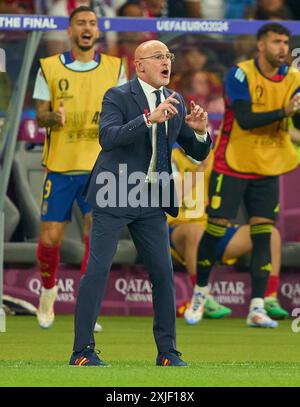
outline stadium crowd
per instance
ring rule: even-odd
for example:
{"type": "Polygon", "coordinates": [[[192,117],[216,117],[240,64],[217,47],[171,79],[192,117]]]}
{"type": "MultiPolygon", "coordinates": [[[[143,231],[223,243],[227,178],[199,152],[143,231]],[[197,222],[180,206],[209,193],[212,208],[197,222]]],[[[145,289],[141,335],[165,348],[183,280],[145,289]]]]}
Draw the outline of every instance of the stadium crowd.
{"type": "Polygon", "coordinates": [[[77,0],[1,0],[0,5],[0,13],[13,14],[31,14],[68,15],[77,7],[84,5],[91,7],[95,10],[98,16],[115,17],[119,15],[136,17],[140,14],[144,17],[178,17],[222,19],[223,18],[234,19],[251,18],[264,20],[269,19],[295,20],[299,19],[299,8],[296,0],[185,0],[77,0]],[[124,7],[128,9],[124,15],[124,7]]]}

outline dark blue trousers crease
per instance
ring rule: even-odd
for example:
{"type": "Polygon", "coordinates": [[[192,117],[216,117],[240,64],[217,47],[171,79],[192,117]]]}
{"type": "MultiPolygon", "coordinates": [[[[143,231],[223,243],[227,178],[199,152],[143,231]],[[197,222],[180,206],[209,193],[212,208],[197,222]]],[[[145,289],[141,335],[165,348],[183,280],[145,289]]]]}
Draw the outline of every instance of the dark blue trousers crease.
{"type": "Polygon", "coordinates": [[[120,235],[125,225],[129,228],[133,241],[140,255],[149,274],[152,287],[153,308],[154,312],[153,332],[158,352],[165,352],[176,348],[176,319],[175,292],[173,276],[173,269],[169,245],[169,234],[165,214],[161,208],[140,208],[133,208],[121,215],[115,216],[112,211],[98,208],[93,210],[93,221],[90,240],[90,252],[86,271],[80,281],[75,314],[75,332],[74,351],[78,352],[88,346],[95,347],[93,330],[104,295],[109,273],[120,235]]]}

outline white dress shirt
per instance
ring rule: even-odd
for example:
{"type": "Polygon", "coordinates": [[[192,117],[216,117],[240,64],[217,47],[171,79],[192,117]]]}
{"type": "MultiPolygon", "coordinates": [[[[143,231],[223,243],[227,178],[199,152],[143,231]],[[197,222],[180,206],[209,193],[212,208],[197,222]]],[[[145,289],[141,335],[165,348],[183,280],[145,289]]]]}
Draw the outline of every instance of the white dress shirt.
{"type": "MultiPolygon", "coordinates": [[[[148,171],[146,179],[146,182],[156,182],[157,180],[155,171],[156,167],[157,147],[157,124],[153,123],[151,126],[152,130],[152,154],[148,171]]],[[[146,97],[150,109],[149,116],[156,108],[156,96],[155,91],[160,90],[161,94],[161,102],[165,101],[165,96],[163,92],[163,85],[158,90],[149,84],[138,78],[140,84],[146,97]]],[[[203,135],[198,134],[194,132],[196,137],[199,142],[205,142],[207,137],[207,132],[203,135]]],[[[165,121],[166,131],[166,135],[168,130],[168,120],[165,121]]],[[[146,116],[144,114],[144,119],[147,126],[150,127],[147,120],[146,116]]]]}

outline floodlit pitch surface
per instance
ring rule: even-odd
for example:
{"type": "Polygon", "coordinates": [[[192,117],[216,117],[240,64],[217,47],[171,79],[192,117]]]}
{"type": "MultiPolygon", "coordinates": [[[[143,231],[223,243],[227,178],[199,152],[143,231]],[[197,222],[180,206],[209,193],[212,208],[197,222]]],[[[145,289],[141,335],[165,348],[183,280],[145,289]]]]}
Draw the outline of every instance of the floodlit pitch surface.
{"type": "Polygon", "coordinates": [[[100,319],[104,331],[96,335],[97,348],[101,349],[101,357],[111,366],[107,367],[74,367],[68,366],[73,340],[73,316],[57,316],[54,326],[48,330],[40,330],[34,317],[25,316],[7,316],[7,333],[0,333],[0,386],[73,386],[105,387],[120,386],[197,386],[300,386],[300,354],[299,349],[300,333],[293,333],[291,329],[291,320],[281,321],[279,328],[273,330],[246,327],[244,319],[205,320],[196,326],[187,326],[182,318],[177,320],[178,348],[183,354],[182,358],[191,364],[185,368],[155,367],[156,352],[152,332],[152,319],[147,317],[104,317],[100,319]]]}

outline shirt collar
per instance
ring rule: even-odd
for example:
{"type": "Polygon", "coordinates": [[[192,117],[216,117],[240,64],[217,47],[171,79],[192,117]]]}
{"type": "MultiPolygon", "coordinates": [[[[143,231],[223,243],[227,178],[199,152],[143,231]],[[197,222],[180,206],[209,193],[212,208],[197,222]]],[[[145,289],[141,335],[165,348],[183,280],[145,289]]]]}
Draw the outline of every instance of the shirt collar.
{"type": "Polygon", "coordinates": [[[149,84],[139,78],[138,79],[138,80],[143,90],[147,97],[155,91],[160,90],[162,93],[163,89],[163,86],[162,86],[158,89],[155,88],[149,84]]]}

